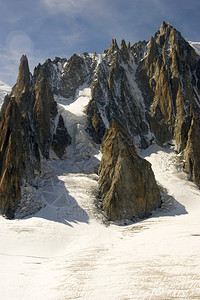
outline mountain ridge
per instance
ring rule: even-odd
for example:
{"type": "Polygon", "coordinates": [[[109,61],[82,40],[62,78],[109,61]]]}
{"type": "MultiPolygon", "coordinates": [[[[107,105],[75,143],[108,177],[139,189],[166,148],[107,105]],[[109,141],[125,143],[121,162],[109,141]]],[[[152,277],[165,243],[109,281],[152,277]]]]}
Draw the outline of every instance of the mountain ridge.
{"type": "MultiPolygon", "coordinates": [[[[193,48],[186,42],[178,31],[169,24],[164,22],[149,42],[139,42],[132,46],[123,40],[119,47],[113,38],[110,48],[104,51],[102,55],[85,53],[81,55],[74,54],[69,60],[57,58],[53,62],[49,59],[42,65],[38,65],[31,76],[27,64],[27,58],[22,55],[17,83],[12,94],[5,99],[1,115],[2,133],[14,130],[8,126],[4,128],[6,110],[9,104],[13,102],[24,120],[24,113],[32,129],[28,129],[28,140],[33,139],[37,145],[34,151],[40,149],[36,157],[49,158],[50,147],[60,159],[67,154],[66,146],[88,135],[99,147],[113,122],[117,123],[122,131],[126,133],[132,144],[139,148],[146,148],[154,142],[162,145],[171,140],[175,141],[177,153],[181,153],[185,161],[184,166],[190,177],[200,186],[198,168],[200,157],[198,151],[198,137],[200,133],[199,125],[200,95],[200,59],[193,48]],[[84,121],[79,119],[75,113],[68,111],[69,107],[76,99],[78,91],[82,91],[86,88],[91,91],[84,113],[84,121]],[[53,131],[60,136],[56,138],[52,133],[52,126],[55,127],[55,121],[61,128],[53,131]],[[74,120],[70,130],[74,137],[69,136],[68,129],[69,123],[66,119],[74,120]],[[67,107],[67,114],[61,107],[67,107]],[[26,114],[30,110],[31,118],[26,114]],[[56,98],[58,104],[54,103],[56,98]]],[[[3,153],[7,153],[9,145],[4,138],[0,144],[6,149],[3,153]]],[[[6,192],[3,188],[0,202],[4,204],[2,200],[6,192]]],[[[107,173],[111,172],[111,165],[107,164],[107,173]]],[[[89,151],[88,158],[92,158],[93,152],[89,151]]],[[[17,204],[11,209],[14,214],[17,204]]],[[[33,155],[32,150],[27,155],[33,155]]],[[[2,174],[6,171],[2,168],[2,174]]],[[[18,181],[19,175],[15,175],[18,181]]]]}
{"type": "Polygon", "coordinates": [[[42,73],[40,73],[34,87],[32,84],[32,78],[30,74],[27,57],[23,55],[20,61],[19,72],[17,83],[14,87],[10,95],[7,95],[2,106],[0,117],[0,143],[1,147],[0,156],[1,165],[0,172],[0,206],[1,212],[12,218],[19,204],[21,195],[21,187],[24,182],[33,183],[36,176],[41,170],[41,157],[49,158],[49,152],[54,142],[54,149],[56,149],[55,145],[60,135],[67,137],[62,140],[60,148],[65,145],[63,150],[59,149],[59,156],[62,156],[66,146],[70,143],[70,138],[68,138],[68,133],[62,121],[58,122],[56,133],[53,134],[55,119],[58,113],[57,109],[57,105],[42,73]]]}

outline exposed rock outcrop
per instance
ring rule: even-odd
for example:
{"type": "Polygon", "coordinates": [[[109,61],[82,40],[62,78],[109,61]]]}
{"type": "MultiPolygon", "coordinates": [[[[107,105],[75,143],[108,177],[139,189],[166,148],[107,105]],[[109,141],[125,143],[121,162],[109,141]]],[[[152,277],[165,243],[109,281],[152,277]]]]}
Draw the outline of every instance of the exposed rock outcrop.
{"type": "Polygon", "coordinates": [[[97,64],[97,60],[95,58],[95,53],[93,57],[87,53],[82,54],[84,55],[79,55],[75,54],[68,60],[64,58],[56,58],[52,61],[48,58],[43,65],[40,64],[35,68],[33,78],[37,78],[39,74],[42,70],[48,83],[51,88],[52,93],[59,95],[68,99],[73,99],[75,96],[78,88],[85,84],[91,85],[92,76],[97,64]]]}
{"type": "Polygon", "coordinates": [[[62,158],[65,152],[66,147],[71,144],[71,141],[72,139],[67,130],[64,124],[64,122],[62,117],[60,114],[57,126],[56,131],[53,136],[52,148],[53,150],[60,159],[62,158]]]}
{"type": "Polygon", "coordinates": [[[47,159],[49,155],[49,151],[52,141],[52,129],[54,125],[54,121],[57,114],[57,105],[54,99],[45,77],[41,70],[37,79],[34,87],[35,95],[35,101],[33,107],[33,112],[32,110],[34,127],[35,129],[39,147],[41,149],[42,155],[47,159]]]}
{"type": "Polygon", "coordinates": [[[158,143],[162,144],[172,139],[175,140],[178,153],[185,149],[187,160],[186,169],[195,182],[200,183],[197,168],[191,168],[190,160],[193,161],[195,157],[198,162],[200,158],[198,147],[193,147],[192,153],[189,144],[197,146],[196,137],[192,134],[194,125],[192,124],[197,124],[195,127],[196,136],[200,135],[199,123],[200,101],[200,97],[198,85],[200,78],[199,70],[198,68],[200,59],[193,48],[186,42],[178,31],[169,24],[163,22],[159,30],[151,39],[148,46],[148,50],[145,58],[140,63],[136,75],[136,79],[141,90],[144,98],[146,109],[146,117],[158,143]]]}
{"type": "Polygon", "coordinates": [[[97,143],[101,143],[103,137],[106,129],[108,129],[112,121],[118,122],[123,129],[127,132],[131,139],[144,147],[148,147],[148,141],[149,127],[145,117],[145,108],[143,99],[140,91],[135,81],[135,72],[137,67],[133,53],[131,51],[130,44],[128,48],[123,39],[119,49],[116,40],[112,40],[112,44],[108,50],[104,51],[104,56],[96,72],[92,82],[92,95],[90,103],[89,103],[87,112],[88,116],[88,130],[89,132],[97,143]]]}
{"type": "Polygon", "coordinates": [[[20,63],[17,83],[12,92],[5,100],[1,111],[0,134],[0,160],[1,164],[0,169],[0,212],[7,215],[9,217],[13,217],[18,204],[20,200],[21,192],[20,186],[26,181],[31,184],[36,174],[40,171],[41,165],[40,163],[41,157],[48,158],[50,149],[53,148],[60,158],[61,158],[67,145],[70,143],[70,139],[61,116],[60,116],[57,128],[55,128],[55,119],[57,115],[57,105],[53,98],[52,94],[44,75],[42,72],[39,73],[35,85],[33,84],[28,65],[28,61],[26,56],[22,56],[20,63]],[[62,144],[58,151],[57,143],[62,139],[62,144]]]}
{"type": "Polygon", "coordinates": [[[199,154],[200,146],[200,134],[199,125],[194,117],[191,122],[191,125],[188,134],[188,138],[186,147],[184,152],[185,160],[186,160],[185,167],[188,172],[190,175],[191,179],[197,183],[200,188],[200,152],[199,154]]]}
{"type": "Polygon", "coordinates": [[[126,133],[121,130],[117,123],[112,122],[110,129],[105,135],[103,142],[103,155],[99,170],[99,178],[101,197],[103,200],[103,208],[110,220],[121,220],[125,219],[134,220],[138,218],[143,218],[149,216],[152,211],[161,205],[161,199],[159,189],[156,184],[155,178],[149,162],[138,156],[138,155],[134,147],[126,133]]]}

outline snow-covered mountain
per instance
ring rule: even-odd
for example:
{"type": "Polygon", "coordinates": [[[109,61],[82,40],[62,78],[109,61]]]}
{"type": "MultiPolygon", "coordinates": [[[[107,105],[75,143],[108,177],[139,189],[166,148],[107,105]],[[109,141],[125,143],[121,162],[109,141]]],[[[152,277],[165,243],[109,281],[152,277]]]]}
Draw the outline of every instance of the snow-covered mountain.
{"type": "MultiPolygon", "coordinates": [[[[2,180],[0,188],[2,192],[1,212],[13,217],[22,197],[22,186],[27,183],[35,186],[37,179],[37,174],[42,172],[42,164],[43,158],[48,159],[55,155],[60,159],[70,156],[75,153],[86,161],[92,159],[94,149],[106,147],[106,137],[113,136],[112,145],[109,146],[112,163],[105,152],[99,173],[102,182],[99,186],[100,198],[102,208],[111,219],[132,219],[146,216],[162,202],[155,200],[150,188],[146,183],[154,176],[149,175],[147,170],[151,168],[139,162],[139,158],[133,163],[135,155],[134,147],[145,149],[155,142],[162,145],[170,141],[175,145],[177,151],[182,154],[183,166],[191,179],[200,185],[200,173],[199,169],[200,159],[199,151],[200,123],[199,113],[200,107],[200,59],[194,50],[184,39],[178,31],[169,24],[164,22],[149,42],[139,42],[132,46],[124,41],[118,46],[116,40],[112,40],[111,46],[101,54],[74,54],[69,60],[56,57],[54,61],[47,59],[43,65],[39,64],[31,75],[29,70],[27,57],[23,55],[21,59],[17,83],[9,97],[5,98],[1,114],[1,135],[0,144],[4,145],[1,155],[2,167],[2,180]],[[133,192],[130,188],[129,179],[135,176],[136,184],[143,193],[142,197],[135,187],[133,192]],[[83,136],[86,140],[85,144],[94,145],[91,149],[79,147],[76,142],[83,136]],[[125,196],[121,196],[122,190],[117,187],[123,186],[125,196]],[[109,133],[111,127],[115,128],[115,132],[109,133]],[[14,147],[10,147],[10,137],[14,147]],[[112,127],[113,122],[118,125],[112,127]],[[122,141],[126,139],[126,146],[122,141]],[[111,204],[114,198],[115,205],[111,204]],[[130,143],[133,147],[128,149],[130,143]],[[71,147],[76,147],[70,152],[71,147]],[[119,166],[115,168],[117,161],[119,166]],[[120,199],[124,199],[123,205],[120,199]],[[137,168],[139,173],[135,174],[137,168]],[[13,191],[13,181],[15,187],[13,191]],[[134,168],[129,167],[133,164],[134,168]]],[[[160,198],[156,192],[155,198],[160,198]]],[[[99,169],[97,163],[95,170],[99,169]]],[[[152,181],[151,187],[155,185],[152,181]]]]}
{"type": "Polygon", "coordinates": [[[200,117],[200,57],[175,28],[164,22],[149,42],[139,42],[132,46],[124,41],[118,46],[116,40],[112,40],[111,46],[101,54],[75,54],[69,60],[57,57],[53,62],[49,58],[43,65],[39,64],[31,75],[29,70],[27,57],[22,55],[17,83],[9,96],[5,98],[0,114],[0,203],[1,212],[13,220],[0,217],[0,245],[1,281],[0,298],[5,299],[109,299],[147,299],[198,298],[200,294],[199,280],[200,276],[199,268],[200,246],[198,229],[199,225],[200,194],[197,185],[200,185],[200,117]],[[198,184],[188,181],[188,177],[198,184]]]}
{"type": "Polygon", "coordinates": [[[5,95],[9,94],[11,91],[11,87],[5,83],[1,81],[0,82],[0,104],[1,106],[4,99],[5,95]]]}
{"type": "Polygon", "coordinates": [[[198,55],[200,55],[200,42],[195,42],[189,41],[189,43],[195,50],[198,55]]]}

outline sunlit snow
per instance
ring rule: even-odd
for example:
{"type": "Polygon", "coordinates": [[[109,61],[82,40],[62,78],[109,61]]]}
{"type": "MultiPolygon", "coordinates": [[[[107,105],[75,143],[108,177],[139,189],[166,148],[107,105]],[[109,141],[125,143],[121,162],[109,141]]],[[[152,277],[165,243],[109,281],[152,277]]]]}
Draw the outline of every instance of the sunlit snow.
{"type": "MultiPolygon", "coordinates": [[[[60,105],[62,106],[68,111],[75,115],[80,116],[84,115],[84,109],[87,104],[88,104],[91,92],[91,89],[89,88],[83,88],[83,89],[78,91],[78,94],[76,100],[69,104],[65,103],[66,104],[61,104],[64,98],[60,98],[62,99],[62,101],[60,101],[60,105]]],[[[59,98],[57,95],[57,100],[59,100],[59,98]]]]}
{"type": "Polygon", "coordinates": [[[96,172],[101,156],[98,147],[93,142],[85,130],[86,120],[84,109],[90,98],[90,91],[88,87],[80,89],[75,99],[69,103],[65,100],[59,101],[59,113],[62,114],[72,136],[72,144],[67,150],[65,159],[61,161],[55,158],[50,161],[43,161],[43,171],[40,188],[36,191],[46,206],[37,213],[23,219],[8,220],[0,216],[0,264],[1,268],[0,277],[0,299],[9,300],[31,300],[35,299],[50,300],[67,300],[71,299],[96,300],[171,299],[198,299],[200,295],[200,220],[199,216],[200,206],[200,191],[193,183],[188,181],[186,175],[180,168],[179,159],[174,151],[168,147],[164,148],[154,145],[139,154],[151,162],[157,182],[162,186],[164,202],[162,208],[153,213],[151,217],[138,223],[121,226],[106,222],[102,213],[95,208],[95,198],[98,192],[98,177],[96,172]]]}
{"type": "Polygon", "coordinates": [[[1,106],[5,96],[11,92],[11,87],[5,83],[1,81],[0,82],[0,108],[1,106]]]}
{"type": "Polygon", "coordinates": [[[199,55],[200,55],[200,42],[191,42],[190,40],[189,44],[194,48],[196,53],[199,55]]]}

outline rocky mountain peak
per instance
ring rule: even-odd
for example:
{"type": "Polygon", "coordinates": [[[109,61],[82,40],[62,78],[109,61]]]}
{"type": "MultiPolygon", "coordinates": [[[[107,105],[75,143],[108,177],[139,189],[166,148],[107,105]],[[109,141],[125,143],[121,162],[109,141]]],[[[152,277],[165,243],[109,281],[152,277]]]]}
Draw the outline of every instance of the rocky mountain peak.
{"type": "Polygon", "coordinates": [[[178,44],[178,40],[181,40],[182,38],[180,32],[179,32],[172,26],[168,23],[163,22],[158,30],[153,37],[157,45],[157,46],[160,50],[161,51],[166,49],[168,51],[174,44],[178,44]]]}
{"type": "Polygon", "coordinates": [[[172,28],[172,26],[168,23],[167,23],[164,21],[163,21],[160,27],[159,31],[161,35],[165,34],[168,29],[172,28]]]}
{"type": "Polygon", "coordinates": [[[36,173],[40,172],[41,168],[41,157],[48,158],[50,150],[53,149],[60,159],[62,157],[66,148],[70,143],[71,140],[63,121],[62,116],[58,116],[57,105],[54,99],[46,77],[45,71],[41,68],[38,72],[35,82],[30,81],[30,74],[28,64],[27,56],[22,56],[20,61],[19,72],[17,83],[14,88],[14,94],[7,96],[1,111],[0,132],[0,159],[1,163],[0,174],[0,212],[5,214],[9,217],[13,217],[20,200],[22,183],[26,182],[31,185],[34,180],[36,173]],[[54,123],[57,116],[58,120],[57,124],[54,123]],[[58,141],[60,144],[58,147],[58,141]]]}
{"type": "Polygon", "coordinates": [[[26,55],[22,55],[21,59],[20,57],[20,62],[24,63],[22,64],[27,64],[28,63],[28,59],[26,55]]]}
{"type": "Polygon", "coordinates": [[[112,41],[111,45],[109,49],[109,52],[112,53],[119,50],[119,49],[116,39],[112,39],[112,41]]]}
{"type": "Polygon", "coordinates": [[[21,59],[20,60],[19,71],[17,79],[17,83],[15,89],[15,94],[18,95],[23,92],[26,92],[28,90],[30,83],[30,77],[31,75],[29,69],[28,59],[26,55],[22,55],[21,59]]]}
{"type": "Polygon", "coordinates": [[[144,41],[140,41],[136,43],[131,47],[131,51],[134,56],[135,62],[138,64],[143,58],[144,60],[144,56],[147,51],[147,49],[148,41],[147,43],[144,39],[144,41]]]}
{"type": "MultiPolygon", "coordinates": [[[[194,125],[200,122],[191,122],[192,118],[199,120],[199,115],[195,112],[199,111],[199,91],[198,86],[199,78],[198,65],[199,59],[193,48],[188,44],[177,30],[172,26],[163,22],[160,28],[152,38],[148,46],[148,53],[144,60],[141,60],[137,73],[137,79],[143,94],[148,112],[146,115],[150,125],[151,129],[155,136],[158,143],[164,143],[173,138],[175,141],[178,152],[185,150],[191,158],[192,166],[194,166],[194,156],[188,144],[188,140],[190,137],[190,144],[197,144],[196,141],[191,142],[195,135],[188,134],[193,132],[194,125]],[[148,84],[144,83],[145,80],[148,84]],[[192,129],[190,130],[191,125],[192,129]]],[[[188,163],[187,163],[186,168],[193,179],[196,177],[196,182],[199,182],[199,175],[197,170],[188,163]]],[[[196,126],[196,131],[199,131],[199,126],[196,126]]],[[[195,161],[198,161],[197,154],[195,161]]]]}
{"type": "Polygon", "coordinates": [[[175,30],[176,32],[176,29],[171,25],[169,24],[171,23],[165,23],[167,22],[163,21],[160,27],[156,33],[155,32],[155,37],[166,35],[169,35],[171,31],[171,30],[175,30]]]}
{"type": "Polygon", "coordinates": [[[172,48],[178,49],[176,48],[180,49],[180,54],[182,54],[181,52],[187,48],[188,49],[191,48],[185,39],[182,36],[180,32],[171,25],[164,22],[163,22],[161,26],[154,36],[156,42],[158,46],[161,50],[168,51],[168,55],[170,52],[170,50],[174,49],[172,48]]]}
{"type": "Polygon", "coordinates": [[[127,49],[127,47],[126,43],[124,39],[122,39],[120,45],[120,50],[122,51],[126,49],[127,49]]]}
{"type": "Polygon", "coordinates": [[[156,41],[154,37],[151,37],[151,39],[149,43],[148,49],[148,53],[147,60],[148,64],[151,64],[157,56],[158,52],[158,47],[156,41]]]}
{"type": "Polygon", "coordinates": [[[122,54],[124,59],[127,60],[129,59],[129,53],[130,47],[130,43],[128,44],[129,46],[128,48],[124,39],[121,41],[120,48],[119,48],[122,54]]]}
{"type": "Polygon", "coordinates": [[[99,169],[99,178],[101,195],[103,208],[106,212],[110,220],[118,220],[129,219],[133,220],[140,218],[147,217],[151,212],[154,209],[161,205],[161,200],[159,190],[156,184],[153,172],[152,172],[150,163],[139,157],[134,146],[127,135],[116,122],[112,122],[110,128],[106,133],[103,140],[103,155],[99,169]]]}

